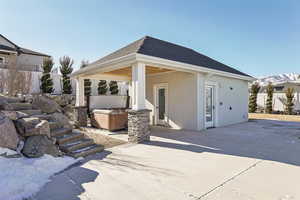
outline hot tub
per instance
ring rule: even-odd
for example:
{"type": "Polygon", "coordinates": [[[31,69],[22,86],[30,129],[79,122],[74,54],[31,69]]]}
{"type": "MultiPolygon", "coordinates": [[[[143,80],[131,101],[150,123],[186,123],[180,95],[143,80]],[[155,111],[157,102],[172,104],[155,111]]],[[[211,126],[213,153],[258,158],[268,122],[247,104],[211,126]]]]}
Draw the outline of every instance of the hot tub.
{"type": "Polygon", "coordinates": [[[128,119],[128,115],[125,109],[120,108],[120,109],[115,108],[113,109],[95,109],[92,111],[91,120],[91,124],[92,126],[97,128],[106,129],[110,131],[114,131],[123,129],[127,128],[128,119]]]}

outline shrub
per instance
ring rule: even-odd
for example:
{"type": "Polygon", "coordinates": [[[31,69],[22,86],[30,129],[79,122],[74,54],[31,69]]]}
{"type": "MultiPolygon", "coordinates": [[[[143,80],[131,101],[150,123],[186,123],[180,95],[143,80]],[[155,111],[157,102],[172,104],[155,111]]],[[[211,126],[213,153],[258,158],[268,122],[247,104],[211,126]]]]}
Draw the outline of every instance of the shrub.
{"type": "Polygon", "coordinates": [[[257,108],[257,95],[260,89],[259,84],[257,83],[253,84],[251,87],[251,91],[250,91],[251,93],[249,99],[249,112],[252,113],[256,112],[257,108]]]}
{"type": "Polygon", "coordinates": [[[107,92],[107,82],[104,80],[100,80],[98,84],[98,94],[101,95],[105,95],[107,92]]]}
{"type": "Polygon", "coordinates": [[[113,95],[117,95],[119,91],[117,81],[110,81],[109,84],[109,89],[111,94],[113,95]]]}
{"type": "Polygon", "coordinates": [[[267,113],[271,114],[273,109],[273,93],[274,89],[272,83],[269,83],[266,89],[267,94],[266,109],[266,113],[267,113]]]}
{"type": "Polygon", "coordinates": [[[66,56],[60,58],[59,63],[60,61],[60,71],[62,75],[63,79],[63,93],[66,94],[71,94],[72,92],[72,88],[71,84],[70,77],[69,77],[73,70],[72,66],[74,62],[70,57],[66,56]]]}
{"type": "Polygon", "coordinates": [[[43,67],[43,74],[41,78],[41,86],[40,86],[42,93],[50,93],[54,92],[53,83],[53,81],[50,74],[54,65],[53,59],[51,58],[46,58],[45,60],[44,58],[42,69],[43,67]]]}
{"type": "Polygon", "coordinates": [[[294,89],[292,88],[288,88],[285,92],[286,97],[286,101],[285,110],[288,115],[292,115],[293,114],[294,100],[294,89]]]}

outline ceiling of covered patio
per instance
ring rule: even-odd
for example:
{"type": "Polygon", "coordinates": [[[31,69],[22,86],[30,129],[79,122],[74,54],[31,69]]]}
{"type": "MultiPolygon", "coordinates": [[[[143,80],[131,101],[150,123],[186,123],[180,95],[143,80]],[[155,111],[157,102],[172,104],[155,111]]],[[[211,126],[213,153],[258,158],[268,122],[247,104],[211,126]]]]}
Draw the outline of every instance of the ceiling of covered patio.
{"type": "MultiPolygon", "coordinates": [[[[126,67],[124,68],[123,68],[107,72],[102,73],[108,75],[113,75],[122,76],[131,77],[132,73],[132,67],[126,67]]],[[[146,75],[150,75],[157,74],[161,73],[174,71],[174,70],[163,68],[151,66],[146,66],[146,75]]]]}

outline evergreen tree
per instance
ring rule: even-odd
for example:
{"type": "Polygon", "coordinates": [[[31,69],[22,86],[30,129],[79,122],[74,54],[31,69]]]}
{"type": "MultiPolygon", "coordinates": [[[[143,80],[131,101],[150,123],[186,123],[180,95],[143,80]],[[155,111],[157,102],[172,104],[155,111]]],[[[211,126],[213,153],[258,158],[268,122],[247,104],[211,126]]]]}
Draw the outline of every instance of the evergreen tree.
{"type": "Polygon", "coordinates": [[[112,95],[117,95],[119,91],[117,81],[110,81],[109,84],[109,88],[111,96],[112,95]]]}
{"type": "Polygon", "coordinates": [[[73,61],[69,56],[65,56],[59,59],[60,65],[60,71],[62,75],[63,79],[63,93],[66,94],[71,94],[72,92],[72,88],[70,79],[69,75],[71,74],[73,70],[72,66],[74,62],[73,61]]]}
{"type": "Polygon", "coordinates": [[[254,83],[256,84],[252,84],[250,94],[251,92],[249,99],[249,112],[252,113],[256,112],[257,108],[257,95],[260,89],[260,87],[258,83],[254,83]]]}
{"type": "Polygon", "coordinates": [[[266,112],[267,113],[272,113],[273,101],[273,93],[274,89],[272,83],[269,83],[266,89],[267,94],[266,109],[265,108],[266,112]]]}
{"type": "Polygon", "coordinates": [[[105,95],[106,94],[108,89],[107,88],[107,84],[106,80],[100,80],[98,84],[98,94],[101,95],[105,95]]]}
{"type": "Polygon", "coordinates": [[[292,115],[293,114],[294,100],[294,89],[292,88],[288,88],[285,92],[286,97],[286,101],[285,110],[288,115],[292,115]]]}
{"type": "Polygon", "coordinates": [[[54,92],[53,83],[53,81],[50,74],[54,65],[53,59],[51,58],[47,58],[43,60],[43,67],[42,65],[43,70],[43,74],[41,78],[41,86],[40,86],[42,93],[50,93],[54,92]]]}

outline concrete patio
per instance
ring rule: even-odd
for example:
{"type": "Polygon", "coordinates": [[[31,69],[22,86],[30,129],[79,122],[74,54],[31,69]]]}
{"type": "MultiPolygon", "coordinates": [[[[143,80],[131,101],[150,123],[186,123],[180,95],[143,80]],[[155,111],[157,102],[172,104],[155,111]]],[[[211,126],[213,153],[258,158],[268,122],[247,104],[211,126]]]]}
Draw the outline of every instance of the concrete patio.
{"type": "Polygon", "coordinates": [[[79,199],[86,200],[117,200],[121,199],[140,200],[166,199],[175,200],[195,199],[216,200],[293,200],[300,199],[299,181],[300,177],[300,123],[265,120],[259,120],[240,124],[198,132],[172,130],[155,127],[152,131],[151,141],[143,144],[125,144],[110,149],[86,159],[79,165],[71,168],[57,175],[32,199],[37,200],[75,200],[79,199]]]}

